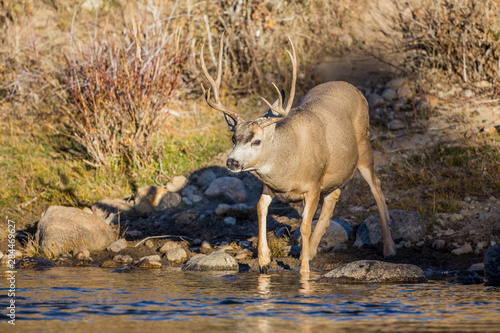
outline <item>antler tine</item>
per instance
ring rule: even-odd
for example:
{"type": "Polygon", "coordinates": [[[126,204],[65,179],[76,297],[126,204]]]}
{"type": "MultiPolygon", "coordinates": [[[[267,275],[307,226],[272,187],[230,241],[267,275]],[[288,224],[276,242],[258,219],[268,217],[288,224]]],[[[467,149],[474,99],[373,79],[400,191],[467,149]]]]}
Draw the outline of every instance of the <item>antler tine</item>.
{"type": "Polygon", "coordinates": [[[281,94],[279,89],[274,82],[271,82],[271,83],[274,87],[278,93],[279,99],[278,106],[277,108],[273,106],[263,97],[260,98],[267,104],[270,109],[280,114],[284,117],[286,116],[283,109],[282,100],[281,94]]]}
{"type": "Polygon", "coordinates": [[[202,45],[200,53],[200,58],[203,72],[205,76],[209,82],[213,91],[214,101],[210,101],[210,88],[206,92],[202,83],[202,89],[206,100],[208,105],[213,108],[224,113],[234,119],[236,123],[244,122],[244,119],[236,113],[225,106],[221,103],[220,99],[219,92],[222,76],[222,66],[223,44],[224,32],[221,37],[219,53],[219,57],[217,67],[217,78],[215,81],[208,72],[204,59],[203,53],[204,45],[202,45]]]}
{"type": "Polygon", "coordinates": [[[292,50],[291,54],[287,49],[287,52],[289,55],[291,59],[292,65],[292,83],[290,91],[290,93],[285,111],[285,115],[287,115],[289,111],[290,111],[292,107],[295,94],[295,89],[297,73],[297,61],[295,49],[294,45],[289,35],[288,39],[291,45],[292,50]]]}

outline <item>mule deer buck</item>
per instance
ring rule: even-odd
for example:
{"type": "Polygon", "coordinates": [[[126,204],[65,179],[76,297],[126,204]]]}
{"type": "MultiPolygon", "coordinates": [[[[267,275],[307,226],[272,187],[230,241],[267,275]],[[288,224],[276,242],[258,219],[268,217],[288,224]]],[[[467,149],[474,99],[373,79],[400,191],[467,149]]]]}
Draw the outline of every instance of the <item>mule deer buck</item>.
{"type": "Polygon", "coordinates": [[[246,121],[235,112],[222,104],[219,93],[221,78],[223,39],[222,35],[217,66],[217,77],[215,81],[209,74],[203,58],[203,45],[201,49],[200,59],[203,71],[211,86],[207,91],[202,87],[208,105],[224,114],[230,129],[234,134],[232,138],[234,146],[227,160],[227,168],[234,172],[248,171],[257,177],[264,185],[263,192],[257,206],[259,228],[258,257],[261,272],[267,272],[271,259],[266,237],[266,220],[270,203],[275,196],[285,202],[304,202],[303,218],[300,230],[302,238],[301,272],[309,273],[309,262],[316,254],[318,245],[329,223],[341,192],[340,188],[350,180],[357,168],[369,185],[379,210],[383,232],[384,256],[395,256],[396,248],[388,227],[389,214],[379,180],[374,173],[374,162],[373,153],[369,139],[369,127],[368,104],[361,92],[349,83],[338,81],[321,84],[315,87],[308,92],[299,106],[292,110],[297,72],[297,61],[294,45],[289,37],[292,53],[288,51],[292,64],[292,81],[290,95],[284,109],[284,97],[274,83],[272,84],[280,96],[273,105],[263,99],[270,109],[281,116],[265,116],[254,120],[246,121]],[[314,231],[311,236],[311,224],[321,196],[324,197],[323,207],[314,231]],[[213,98],[209,95],[212,90],[213,98]]]}

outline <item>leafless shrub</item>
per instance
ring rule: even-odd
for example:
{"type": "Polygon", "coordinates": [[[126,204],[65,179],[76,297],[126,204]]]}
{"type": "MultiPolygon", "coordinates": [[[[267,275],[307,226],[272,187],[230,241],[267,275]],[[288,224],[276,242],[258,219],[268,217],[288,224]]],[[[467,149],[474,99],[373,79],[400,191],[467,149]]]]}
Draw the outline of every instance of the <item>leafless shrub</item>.
{"type": "Polygon", "coordinates": [[[64,79],[70,100],[77,108],[68,107],[62,110],[68,116],[76,139],[85,147],[91,159],[90,164],[101,167],[108,166],[120,158],[139,167],[148,160],[159,157],[163,148],[161,142],[168,115],[168,106],[181,83],[192,45],[185,28],[173,24],[170,19],[162,22],[158,17],[152,24],[146,20],[136,20],[126,30],[124,34],[112,33],[106,29],[102,32],[96,32],[93,38],[87,43],[76,44],[76,51],[68,61],[64,79]]]}
{"type": "Polygon", "coordinates": [[[401,12],[399,19],[399,28],[404,37],[403,45],[406,50],[412,51],[405,64],[413,71],[425,68],[438,68],[462,78],[464,82],[486,80],[492,82],[500,82],[500,18],[498,1],[490,0],[435,0],[426,2],[417,8],[401,12]]]}

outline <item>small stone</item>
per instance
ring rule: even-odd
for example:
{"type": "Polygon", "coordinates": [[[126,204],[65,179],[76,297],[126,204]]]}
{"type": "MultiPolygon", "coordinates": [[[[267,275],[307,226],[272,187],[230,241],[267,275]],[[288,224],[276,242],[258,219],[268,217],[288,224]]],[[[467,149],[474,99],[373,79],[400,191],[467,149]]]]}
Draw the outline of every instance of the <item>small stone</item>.
{"type": "Polygon", "coordinates": [[[142,237],[142,232],[137,230],[127,230],[126,235],[127,236],[134,238],[138,238],[142,237]]]}
{"type": "Polygon", "coordinates": [[[75,247],[73,250],[73,257],[74,257],[78,260],[90,259],[90,254],[89,250],[85,247],[83,246],[79,246],[81,247],[75,247]]]}
{"type": "Polygon", "coordinates": [[[453,254],[459,256],[457,255],[461,255],[465,253],[464,249],[462,249],[461,247],[459,248],[454,249],[450,252],[453,254]]]}
{"type": "Polygon", "coordinates": [[[151,261],[143,260],[136,264],[136,267],[146,269],[158,269],[162,268],[162,263],[159,261],[151,261]]]}
{"type": "Polygon", "coordinates": [[[239,270],[239,266],[235,259],[227,253],[221,251],[217,251],[208,255],[200,254],[196,255],[188,260],[182,269],[184,270],[207,271],[229,271],[239,270]]]}
{"type": "Polygon", "coordinates": [[[129,255],[125,255],[120,254],[113,256],[113,261],[121,263],[128,264],[133,262],[133,258],[129,255]]]}
{"type": "Polygon", "coordinates": [[[445,222],[441,219],[439,217],[436,221],[437,225],[438,225],[442,228],[446,227],[445,226],[445,222]]]}
{"type": "Polygon", "coordinates": [[[421,247],[426,243],[424,241],[420,241],[416,243],[416,246],[421,247]]]}
{"type": "Polygon", "coordinates": [[[487,220],[491,217],[491,213],[486,213],[482,214],[478,216],[478,220],[482,222],[487,220]]]}
{"type": "Polygon", "coordinates": [[[128,246],[127,241],[123,238],[116,241],[107,247],[107,250],[113,252],[119,252],[122,250],[126,249],[128,246]]]}
{"type": "Polygon", "coordinates": [[[361,212],[365,212],[366,210],[361,206],[353,206],[355,207],[351,207],[350,210],[352,212],[356,212],[354,213],[361,212]]]}
{"type": "Polygon", "coordinates": [[[410,243],[415,243],[419,241],[419,236],[413,233],[409,234],[408,234],[404,236],[403,235],[403,240],[408,241],[412,242],[410,243]]]}
{"type": "Polygon", "coordinates": [[[465,255],[466,254],[473,252],[473,251],[472,247],[470,243],[464,243],[461,247],[464,251],[465,255]]]}
{"type": "Polygon", "coordinates": [[[464,200],[466,202],[470,202],[472,199],[469,197],[465,197],[464,200]]]}
{"type": "Polygon", "coordinates": [[[376,108],[376,107],[385,105],[385,99],[381,96],[375,93],[372,93],[368,98],[368,102],[371,109],[376,108]]]}
{"type": "Polygon", "coordinates": [[[464,219],[464,216],[460,214],[452,214],[449,218],[450,221],[454,222],[459,221],[464,219]]]}
{"type": "Polygon", "coordinates": [[[481,273],[484,272],[484,263],[476,263],[472,265],[471,266],[469,269],[470,270],[481,273]]]}
{"type": "Polygon", "coordinates": [[[191,199],[194,204],[196,204],[202,201],[203,199],[203,197],[199,195],[193,195],[191,199]]]}
{"type": "Polygon", "coordinates": [[[347,250],[347,245],[344,243],[340,243],[338,244],[337,244],[333,247],[331,251],[334,252],[342,250],[347,250]]]}
{"type": "Polygon", "coordinates": [[[166,187],[169,192],[176,192],[180,190],[186,185],[188,181],[186,177],[182,176],[176,176],[172,178],[172,180],[168,183],[167,183],[166,187]]]}
{"type": "Polygon", "coordinates": [[[212,170],[206,170],[198,177],[197,182],[198,186],[201,188],[206,188],[217,178],[215,174],[212,170]]]}
{"type": "Polygon", "coordinates": [[[475,235],[476,233],[477,232],[473,229],[472,229],[470,230],[469,231],[469,235],[475,235]]]}
{"type": "Polygon", "coordinates": [[[213,251],[213,249],[209,242],[205,241],[203,241],[201,245],[200,250],[203,253],[209,253],[213,251]]]}
{"type": "Polygon", "coordinates": [[[176,248],[170,249],[166,251],[166,256],[168,261],[175,262],[180,262],[187,258],[187,254],[185,250],[182,248],[178,247],[176,248]]]}
{"type": "Polygon", "coordinates": [[[395,119],[391,121],[387,124],[389,130],[399,130],[404,129],[406,128],[406,124],[402,121],[399,119],[395,119]]]}
{"type": "Polygon", "coordinates": [[[406,248],[410,248],[412,245],[413,244],[409,241],[405,241],[404,246],[406,248]]]}
{"type": "Polygon", "coordinates": [[[463,93],[466,98],[470,98],[474,96],[474,92],[472,90],[468,89],[467,89],[463,91],[463,93]]]}
{"type": "Polygon", "coordinates": [[[433,241],[432,247],[438,250],[444,248],[446,243],[444,240],[438,240],[440,239],[433,241]]]}
{"type": "Polygon", "coordinates": [[[225,223],[229,225],[235,225],[237,221],[234,217],[228,217],[224,218],[223,222],[224,220],[224,224],[225,223]]]}
{"type": "Polygon", "coordinates": [[[190,206],[194,205],[193,204],[193,202],[187,197],[182,197],[182,202],[187,205],[190,206]]]}
{"type": "Polygon", "coordinates": [[[198,246],[202,244],[202,243],[201,239],[194,239],[192,243],[194,244],[192,245],[198,246]]]}
{"type": "MultiPolygon", "coordinates": [[[[180,246],[182,245],[178,243],[173,241],[167,241],[167,242],[163,244],[159,251],[161,254],[165,254],[167,251],[173,249],[182,247],[180,246]]],[[[201,240],[200,243],[201,245],[201,240]]]]}
{"type": "Polygon", "coordinates": [[[410,89],[406,87],[400,87],[396,92],[398,98],[403,98],[408,99],[412,98],[413,95],[410,89]]]}
{"type": "Polygon", "coordinates": [[[159,206],[162,199],[168,192],[166,189],[160,187],[152,186],[145,186],[138,189],[134,199],[135,205],[135,210],[142,213],[149,213],[157,211],[159,206]]]}
{"type": "Polygon", "coordinates": [[[445,236],[450,236],[454,234],[456,232],[452,229],[448,229],[444,231],[443,234],[445,236]]]}
{"type": "Polygon", "coordinates": [[[395,91],[391,89],[386,89],[382,94],[382,96],[385,100],[390,101],[396,99],[397,95],[395,91]]]}
{"type": "Polygon", "coordinates": [[[221,216],[225,215],[231,210],[232,206],[228,204],[220,204],[216,207],[215,212],[217,216],[221,216]]]}
{"type": "Polygon", "coordinates": [[[145,245],[145,246],[149,248],[153,248],[154,246],[154,245],[153,241],[149,240],[148,240],[144,243],[145,245]]]}
{"type": "Polygon", "coordinates": [[[234,258],[237,260],[243,260],[248,259],[252,257],[252,252],[248,249],[245,248],[237,253],[234,258]]]}
{"type": "Polygon", "coordinates": [[[157,211],[161,211],[176,207],[182,202],[182,198],[180,194],[173,192],[169,192],[164,195],[160,201],[160,202],[156,208],[157,211]]]}
{"type": "Polygon", "coordinates": [[[248,248],[252,246],[252,242],[248,241],[241,241],[237,244],[242,248],[248,248]]]}
{"type": "Polygon", "coordinates": [[[406,242],[406,241],[403,240],[401,241],[397,244],[396,243],[396,248],[399,249],[403,247],[404,247],[404,246],[406,242]]]}
{"type": "Polygon", "coordinates": [[[408,84],[408,79],[406,78],[395,78],[397,79],[393,79],[385,84],[385,88],[394,90],[395,91],[400,88],[408,84]]]}
{"type": "Polygon", "coordinates": [[[489,244],[485,241],[480,241],[482,242],[478,242],[476,246],[476,249],[480,251],[481,251],[487,247],[488,245],[489,244]]]}
{"type": "Polygon", "coordinates": [[[234,248],[228,244],[223,244],[225,245],[221,245],[218,249],[218,251],[226,252],[229,251],[234,251],[234,248]]]}
{"type": "Polygon", "coordinates": [[[152,262],[160,262],[161,260],[160,256],[158,255],[150,255],[148,256],[140,257],[139,262],[143,261],[152,262]]]}

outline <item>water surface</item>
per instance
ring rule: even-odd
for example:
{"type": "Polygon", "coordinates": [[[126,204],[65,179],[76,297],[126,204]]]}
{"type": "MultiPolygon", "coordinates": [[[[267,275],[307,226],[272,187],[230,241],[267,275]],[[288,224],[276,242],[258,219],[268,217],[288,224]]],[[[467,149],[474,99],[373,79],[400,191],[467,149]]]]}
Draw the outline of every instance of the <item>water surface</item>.
{"type": "MultiPolygon", "coordinates": [[[[438,281],[414,285],[393,284],[379,285],[340,285],[313,282],[319,274],[311,274],[309,281],[302,281],[298,272],[288,271],[262,275],[252,272],[234,274],[185,272],[175,268],[166,268],[159,270],[136,270],[129,273],[117,273],[106,268],[54,268],[42,271],[30,270],[18,271],[16,278],[16,329],[24,331],[79,332],[100,331],[117,332],[151,330],[220,332],[225,331],[251,332],[270,331],[276,332],[295,331],[301,332],[338,331],[476,331],[481,332],[500,331],[500,289],[481,285],[464,286],[438,281]]],[[[0,301],[7,305],[6,279],[2,279],[0,301]]],[[[3,321],[0,326],[7,327],[3,321]]]]}

